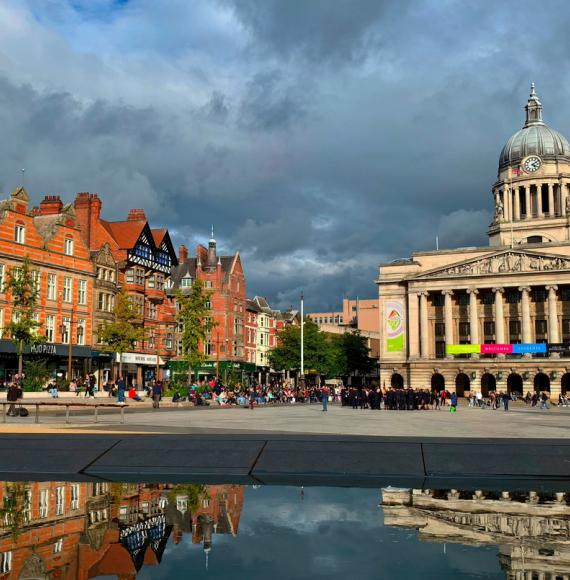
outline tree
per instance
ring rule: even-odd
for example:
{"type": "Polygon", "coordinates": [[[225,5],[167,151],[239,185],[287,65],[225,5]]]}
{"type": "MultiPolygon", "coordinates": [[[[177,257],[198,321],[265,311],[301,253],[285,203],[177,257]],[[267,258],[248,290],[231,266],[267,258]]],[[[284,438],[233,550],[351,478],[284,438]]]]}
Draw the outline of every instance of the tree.
{"type": "Polygon", "coordinates": [[[362,336],[358,330],[351,333],[346,333],[340,337],[339,345],[343,371],[341,374],[352,375],[356,374],[365,375],[371,373],[374,369],[376,365],[376,361],[369,356],[370,350],[367,345],[366,337],[362,336]]]}
{"type": "MultiPolygon", "coordinates": [[[[337,366],[336,362],[335,339],[330,339],[325,333],[320,331],[318,325],[307,317],[304,322],[304,369],[307,374],[330,375],[334,373],[337,366]]],[[[270,364],[273,368],[281,370],[300,370],[300,353],[301,347],[300,326],[288,326],[280,333],[278,346],[269,353],[270,364]]]]}
{"type": "Polygon", "coordinates": [[[191,382],[192,368],[201,365],[207,358],[199,346],[204,343],[208,334],[216,324],[209,316],[210,312],[208,305],[212,292],[204,290],[203,281],[198,279],[194,281],[189,293],[184,293],[178,290],[175,295],[178,306],[176,320],[182,327],[181,343],[183,360],[188,364],[188,380],[191,382]]]}
{"type": "Polygon", "coordinates": [[[123,353],[134,348],[136,342],[144,339],[144,329],[139,326],[141,315],[124,289],[117,295],[116,304],[114,310],[114,322],[110,323],[104,323],[99,329],[99,338],[104,344],[103,349],[108,352],[118,353],[119,357],[119,376],[122,376],[122,357],[123,353]]]}
{"type": "Polygon", "coordinates": [[[9,293],[12,306],[12,316],[11,321],[6,328],[17,350],[18,358],[18,373],[22,375],[23,365],[23,353],[26,346],[43,342],[46,338],[38,336],[38,330],[41,325],[36,319],[36,315],[39,295],[36,280],[30,266],[30,259],[26,256],[21,267],[13,267],[8,274],[7,281],[4,288],[4,292],[9,293]]]}

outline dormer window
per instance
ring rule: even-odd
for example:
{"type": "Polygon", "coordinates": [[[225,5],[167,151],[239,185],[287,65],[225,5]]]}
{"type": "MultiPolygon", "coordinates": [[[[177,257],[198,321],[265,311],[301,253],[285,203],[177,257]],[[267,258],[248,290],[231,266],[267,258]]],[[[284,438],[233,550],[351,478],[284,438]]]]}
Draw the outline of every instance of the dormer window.
{"type": "Polygon", "coordinates": [[[16,243],[23,244],[25,243],[25,227],[23,223],[19,222],[20,223],[16,223],[15,228],[15,238],[14,238],[16,243]]]}
{"type": "Polygon", "coordinates": [[[192,285],[192,277],[188,275],[185,275],[181,280],[181,288],[190,288],[192,285]]]}
{"type": "Polygon", "coordinates": [[[74,246],[74,242],[73,238],[69,237],[66,237],[64,241],[64,253],[69,256],[73,255],[74,246]]]}

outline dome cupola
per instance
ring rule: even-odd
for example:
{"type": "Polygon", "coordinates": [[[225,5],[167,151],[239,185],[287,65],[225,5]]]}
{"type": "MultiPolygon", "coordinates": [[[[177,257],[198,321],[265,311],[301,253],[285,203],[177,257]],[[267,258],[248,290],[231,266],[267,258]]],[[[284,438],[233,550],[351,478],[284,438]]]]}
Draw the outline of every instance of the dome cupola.
{"type": "Polygon", "coordinates": [[[532,83],[530,95],[526,107],[526,120],[523,128],[514,134],[502,149],[499,162],[499,172],[509,167],[519,167],[524,159],[531,155],[538,156],[541,160],[549,161],[563,160],[570,163],[570,145],[567,139],[558,132],[545,124],[543,120],[543,106],[536,93],[534,83],[532,83]]]}

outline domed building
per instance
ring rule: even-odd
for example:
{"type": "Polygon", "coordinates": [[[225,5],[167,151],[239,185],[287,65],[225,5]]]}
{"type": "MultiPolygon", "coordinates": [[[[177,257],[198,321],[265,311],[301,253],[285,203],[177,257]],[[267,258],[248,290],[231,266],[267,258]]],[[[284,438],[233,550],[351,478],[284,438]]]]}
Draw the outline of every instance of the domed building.
{"type": "Polygon", "coordinates": [[[500,153],[497,178],[492,187],[494,216],[488,230],[489,246],[435,251],[416,252],[409,258],[380,265],[378,278],[381,331],[381,383],[387,386],[444,389],[462,394],[480,391],[484,396],[501,391],[523,394],[532,391],[548,391],[553,399],[570,389],[570,144],[564,136],[546,124],[543,118],[543,107],[533,83],[525,110],[525,125],[509,138],[500,153]]]}

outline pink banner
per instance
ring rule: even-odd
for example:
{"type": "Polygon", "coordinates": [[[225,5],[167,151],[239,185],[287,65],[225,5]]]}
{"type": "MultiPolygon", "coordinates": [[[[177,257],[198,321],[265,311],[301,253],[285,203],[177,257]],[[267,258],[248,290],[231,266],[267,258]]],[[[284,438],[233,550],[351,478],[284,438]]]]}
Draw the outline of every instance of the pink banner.
{"type": "Polygon", "coordinates": [[[481,354],[513,354],[513,344],[481,344],[481,354]]]}

